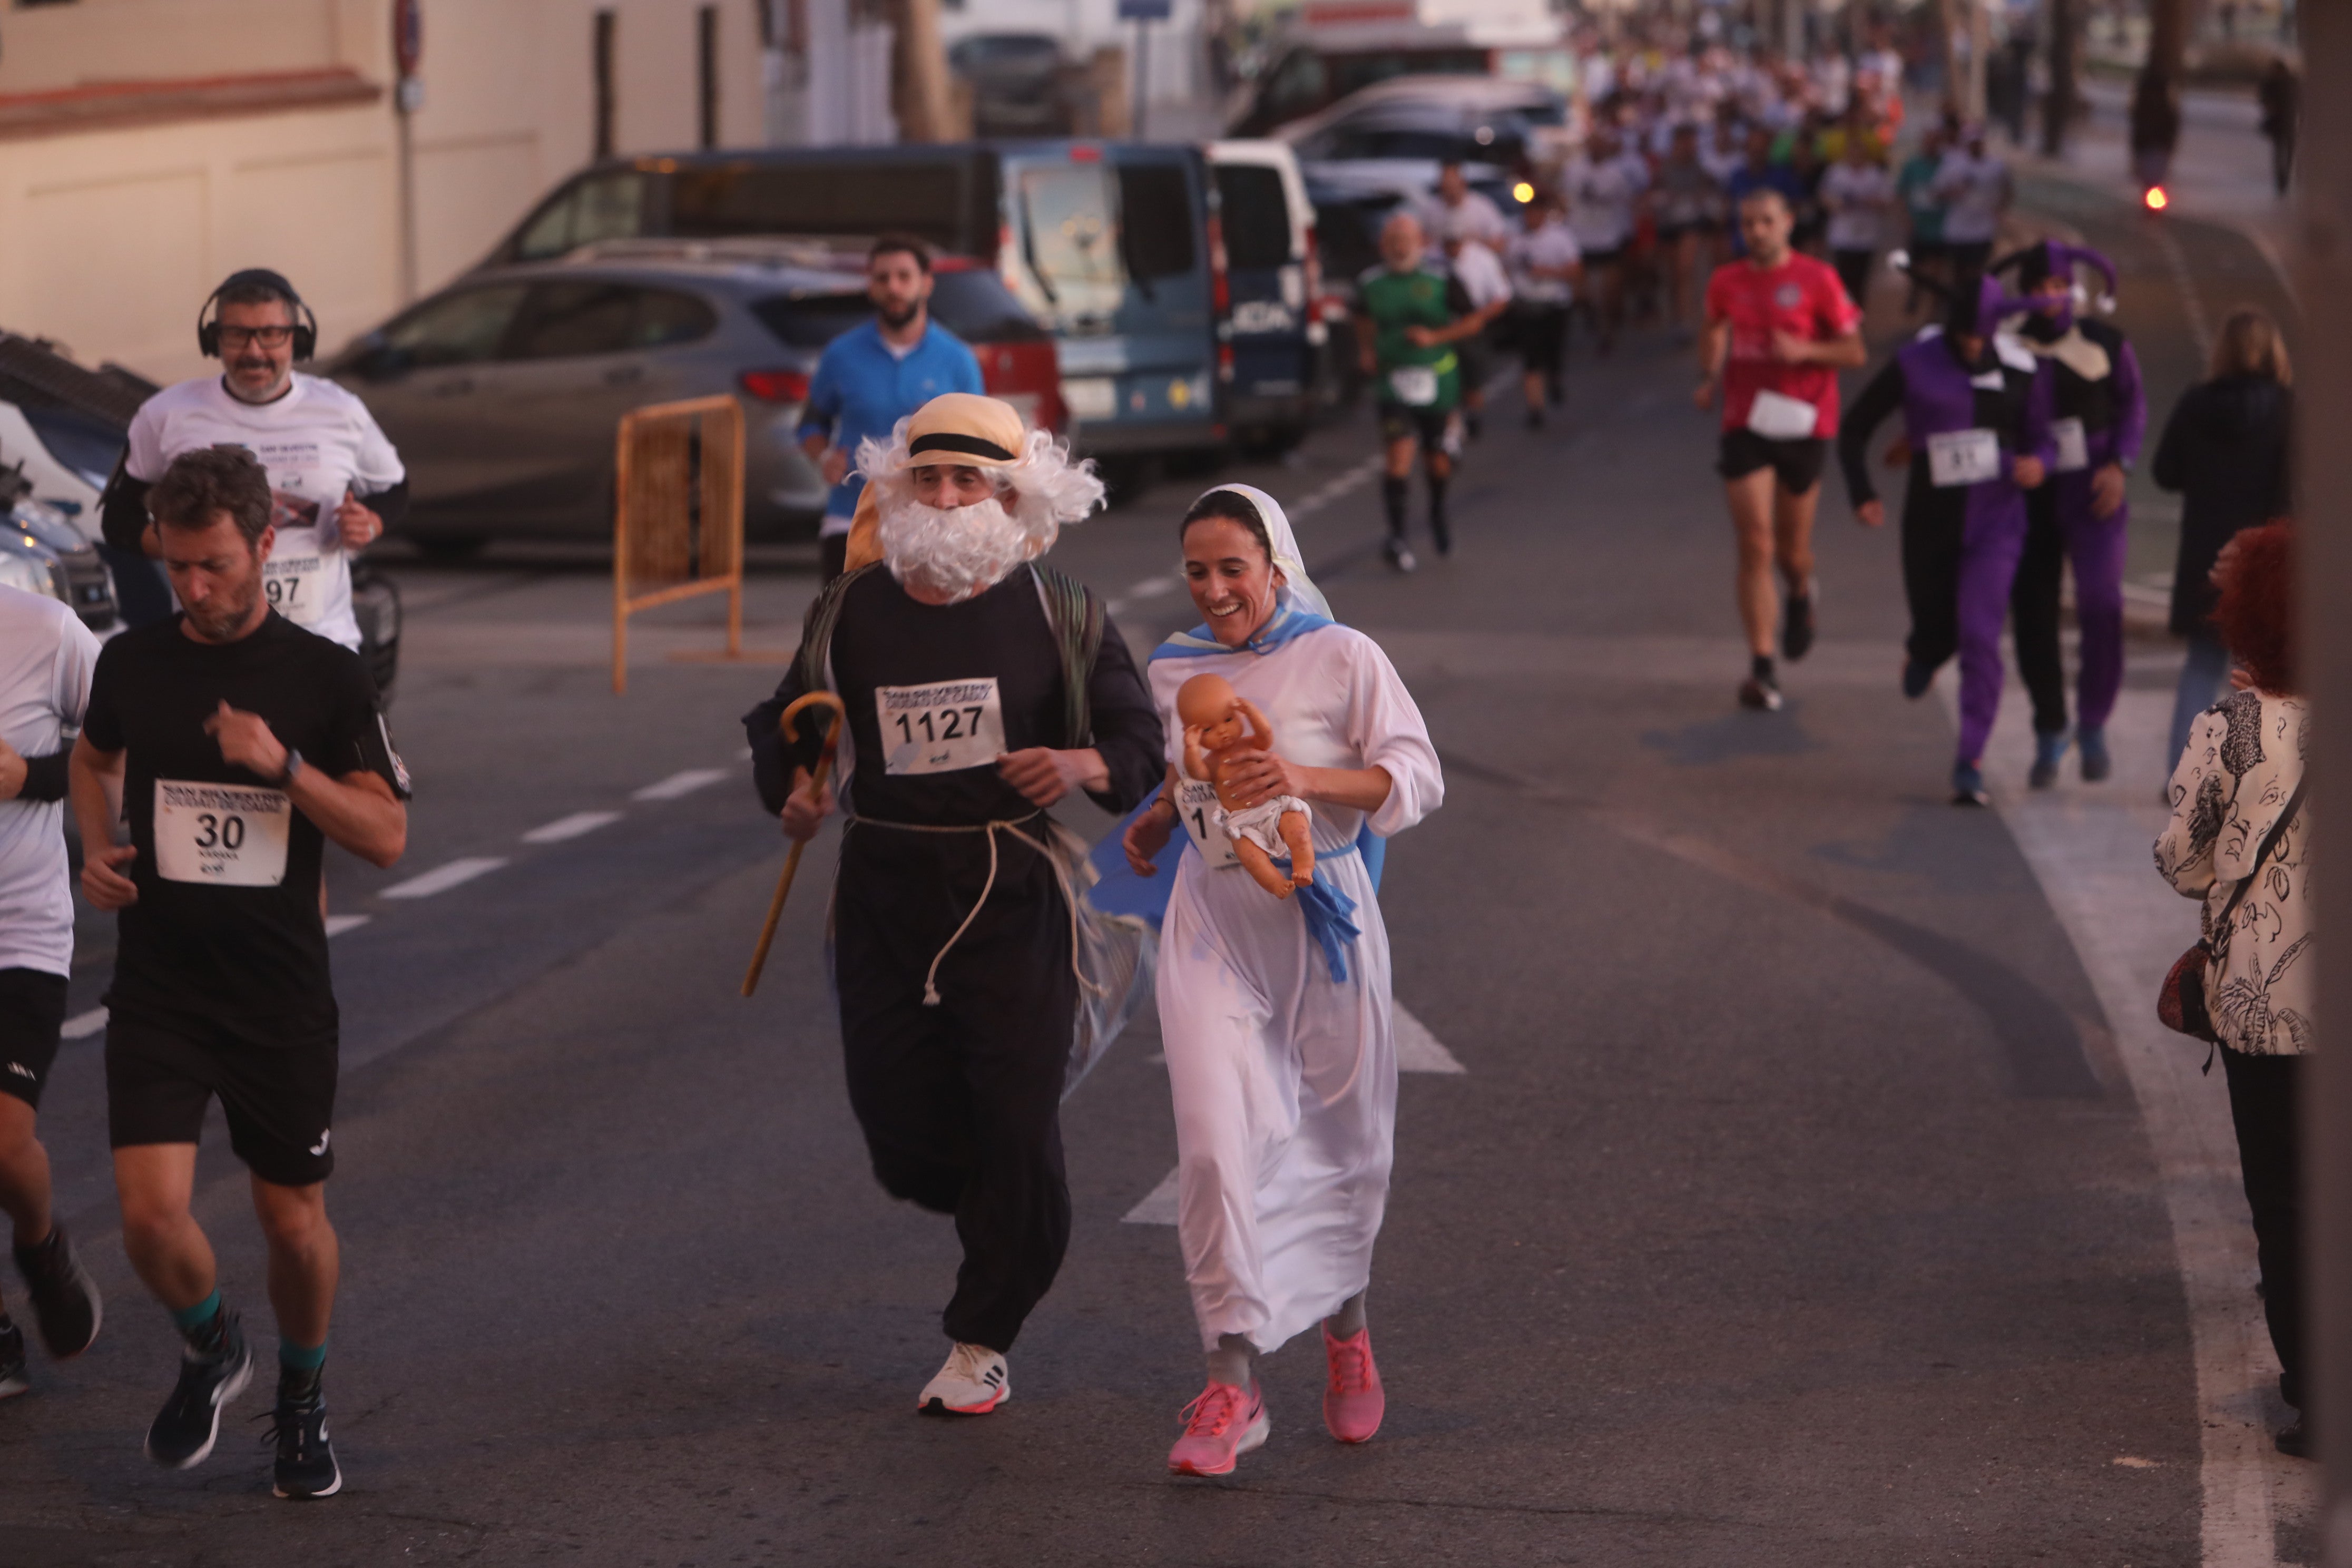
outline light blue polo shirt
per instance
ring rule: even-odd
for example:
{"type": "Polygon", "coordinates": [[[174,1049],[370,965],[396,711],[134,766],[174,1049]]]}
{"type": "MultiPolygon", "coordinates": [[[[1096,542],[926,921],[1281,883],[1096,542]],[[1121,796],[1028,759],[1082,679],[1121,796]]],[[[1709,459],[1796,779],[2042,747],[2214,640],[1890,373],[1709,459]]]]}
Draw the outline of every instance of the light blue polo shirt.
{"type": "MultiPolygon", "coordinates": [[[[887,439],[897,424],[935,396],[952,392],[985,394],[979,363],[966,343],[932,320],[914,346],[900,356],[883,340],[877,321],[869,320],[835,338],[824,350],[811,384],[798,436],[824,435],[854,459],[859,442],[870,436],[887,439]]],[[[829,495],[822,533],[835,534],[848,531],[865,479],[853,468],[829,495]]]]}

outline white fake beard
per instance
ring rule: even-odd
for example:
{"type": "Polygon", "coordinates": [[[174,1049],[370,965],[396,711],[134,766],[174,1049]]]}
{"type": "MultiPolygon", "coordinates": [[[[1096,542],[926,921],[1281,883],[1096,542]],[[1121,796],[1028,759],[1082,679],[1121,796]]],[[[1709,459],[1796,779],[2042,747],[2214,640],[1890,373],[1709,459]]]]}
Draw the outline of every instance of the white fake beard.
{"type": "Polygon", "coordinates": [[[994,496],[981,502],[955,509],[939,509],[911,499],[886,499],[879,506],[878,538],[887,567],[902,584],[954,604],[975,595],[996,584],[1035,552],[1036,541],[994,496]]]}

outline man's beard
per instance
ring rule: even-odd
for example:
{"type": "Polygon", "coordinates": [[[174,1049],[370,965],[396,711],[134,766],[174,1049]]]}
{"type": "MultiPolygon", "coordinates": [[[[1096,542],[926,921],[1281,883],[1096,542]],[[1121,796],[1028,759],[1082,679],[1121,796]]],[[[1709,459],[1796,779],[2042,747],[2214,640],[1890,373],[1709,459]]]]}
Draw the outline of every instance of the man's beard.
{"type": "Polygon", "coordinates": [[[1036,542],[995,497],[958,509],[937,509],[911,498],[885,500],[879,507],[878,535],[886,563],[903,585],[954,602],[969,598],[996,584],[1034,552],[1036,542]]]}
{"type": "Polygon", "coordinates": [[[923,308],[920,301],[907,305],[901,310],[894,310],[887,306],[877,308],[877,314],[882,324],[887,328],[894,331],[903,328],[914,321],[923,308]]]}
{"type": "Polygon", "coordinates": [[[256,573],[244,592],[235,596],[233,603],[226,595],[215,595],[201,607],[184,605],[184,612],[199,634],[209,642],[225,642],[234,639],[251,616],[263,591],[263,578],[257,564],[256,573]]]}

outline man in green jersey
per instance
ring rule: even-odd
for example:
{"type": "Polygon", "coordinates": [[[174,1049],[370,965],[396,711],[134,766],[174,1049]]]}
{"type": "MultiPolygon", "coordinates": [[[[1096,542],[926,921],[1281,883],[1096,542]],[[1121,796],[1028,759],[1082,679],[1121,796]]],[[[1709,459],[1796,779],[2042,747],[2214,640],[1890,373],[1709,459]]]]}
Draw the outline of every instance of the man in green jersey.
{"type": "Polygon", "coordinates": [[[1361,367],[1373,383],[1385,461],[1383,490],[1389,530],[1386,555],[1397,571],[1411,572],[1417,563],[1406,542],[1406,505],[1416,443],[1422,451],[1429,493],[1431,534],[1441,557],[1452,550],[1444,499],[1454,454],[1458,450],[1462,371],[1454,343],[1482,329],[1484,323],[1460,282],[1424,265],[1427,244],[1420,221],[1408,212],[1390,216],[1380,236],[1382,265],[1365,273],[1360,282],[1357,321],[1361,367]]]}

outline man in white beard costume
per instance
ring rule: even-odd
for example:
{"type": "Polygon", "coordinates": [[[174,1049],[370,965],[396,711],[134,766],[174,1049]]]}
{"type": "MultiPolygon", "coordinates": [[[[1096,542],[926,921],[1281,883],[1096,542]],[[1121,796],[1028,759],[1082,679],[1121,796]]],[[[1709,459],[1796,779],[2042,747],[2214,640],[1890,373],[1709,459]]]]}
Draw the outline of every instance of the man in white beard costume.
{"type": "Polygon", "coordinates": [[[1163,796],[1129,826],[1124,846],[1131,869],[1146,877],[1181,822],[1191,842],[1177,862],[1160,934],[1157,994],[1178,1132],[1180,1239],[1209,1374],[1168,1461],[1177,1474],[1225,1475],[1270,1429],[1254,1363],[1319,1321],[1327,1355],[1326,1427],[1342,1443],[1369,1440],[1385,1410],[1365,1317],[1371,1255],[1387,1201],[1397,1102],[1390,953],[1369,855],[1442,804],[1442,770],[1415,703],[1376,642],[1330,619],[1278,504],[1265,492],[1235,484],[1204,493],[1183,521],[1184,574],[1204,625],[1164,642],[1149,666],[1153,696],[1167,721],[1169,770],[1163,796]],[[1292,795],[1307,803],[1316,859],[1314,885],[1277,900],[1240,870],[1205,805],[1214,795],[1181,773],[1178,689],[1200,674],[1220,675],[1268,718],[1275,743],[1227,776],[1253,803],[1292,795]]]}
{"type": "Polygon", "coordinates": [[[837,802],[810,784],[819,737],[790,742],[778,733],[782,711],[807,690],[832,689],[845,703],[839,805],[847,819],[835,896],[835,966],[849,1094],[880,1184],[893,1195],[954,1216],[964,1258],[941,1323],[953,1349],[918,1400],[926,1412],[985,1415],[1010,1397],[1005,1352],[1059,1269],[1071,1215],[1057,1117],[1077,1004],[1073,906],[1053,856],[1046,809],[1077,788],[1116,813],[1142,801],[1162,775],[1160,724],[1128,651],[1092,593],[1037,563],[1060,531],[1100,504],[1104,486],[1045,432],[1028,432],[1009,404],[953,393],[934,399],[857,454],[866,481],[845,571],[812,605],[798,658],[773,697],[745,718],[761,798],[793,839],[807,840],[837,802]]]}

